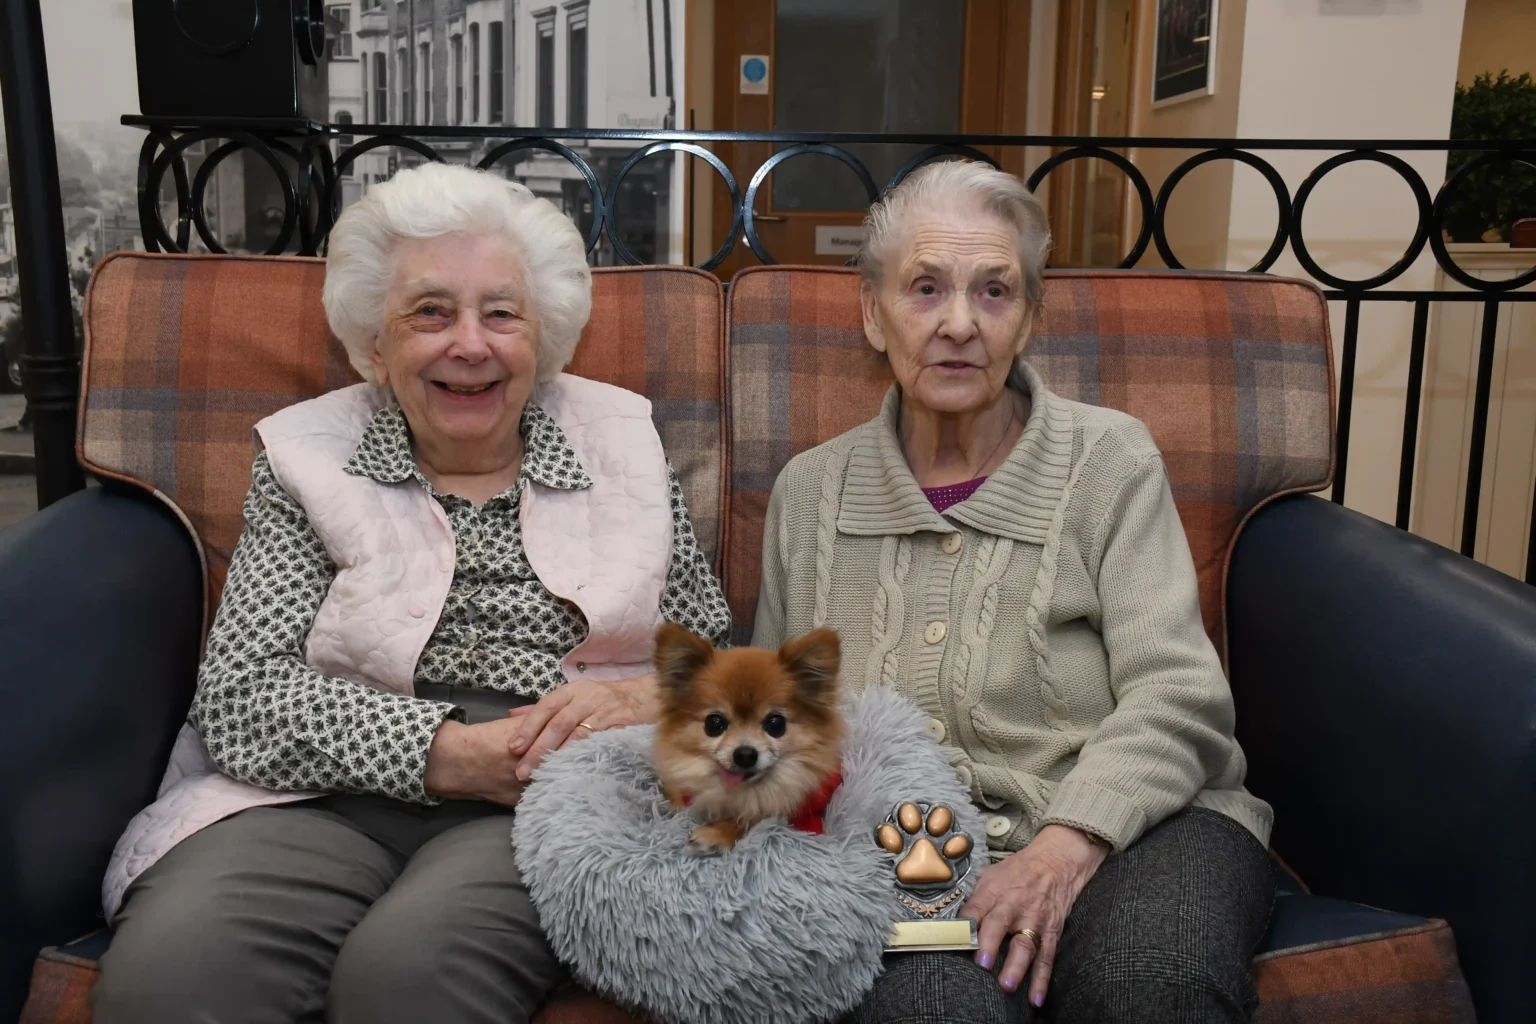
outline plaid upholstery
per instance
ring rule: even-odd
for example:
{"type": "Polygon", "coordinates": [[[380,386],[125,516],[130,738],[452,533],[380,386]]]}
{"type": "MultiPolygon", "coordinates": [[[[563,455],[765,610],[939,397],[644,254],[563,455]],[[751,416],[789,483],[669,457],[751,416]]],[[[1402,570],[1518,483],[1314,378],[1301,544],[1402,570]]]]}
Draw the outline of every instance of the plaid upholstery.
{"type": "Polygon", "coordinates": [[[1419,927],[1379,936],[1360,937],[1278,951],[1255,959],[1253,976],[1260,1000],[1255,1024],[1474,1024],[1476,1018],[1466,984],[1461,975],[1451,929],[1443,920],[1431,920],[1419,927]]]}
{"type": "MultiPolygon", "coordinates": [[[[1165,456],[1175,497],[1196,563],[1207,632],[1223,648],[1222,592],[1227,554],[1243,519],[1279,494],[1320,489],[1332,478],[1331,346],[1325,302],[1312,285],[1252,275],[1069,271],[1047,274],[1044,314],[1029,345],[1028,357],[1051,389],[1065,397],[1129,412],[1147,425],[1165,456]]],[[[762,527],[772,483],[789,458],[873,417],[891,377],[866,344],[857,299],[857,271],[842,268],[760,267],[736,275],[728,299],[731,388],[731,480],[724,577],[740,637],[749,636],[757,598],[762,527]]]]}
{"type": "MultiPolygon", "coordinates": [[[[357,380],[338,341],[329,335],[320,301],[324,261],[299,257],[187,256],[122,252],[106,258],[91,279],[85,314],[86,352],[79,441],[80,458],[87,469],[150,488],[180,512],[201,542],[207,565],[210,609],[217,603],[235,542],[242,528],[241,505],[250,481],[253,424],[274,411],[357,380]]],[[[624,268],[594,272],[594,312],[571,370],[646,394],[653,399],[659,432],[676,465],[702,547],[712,559],[718,552],[723,495],[722,304],[718,283],[710,275],[684,268],[624,268]]]]}
{"type": "MultiPolygon", "coordinates": [[[[68,948],[48,947],[35,962],[28,998],[18,1024],[91,1024],[93,1017],[88,1001],[89,993],[99,977],[99,968],[96,960],[72,954],[68,948]]],[[[575,985],[558,990],[534,1016],[534,1024],[642,1024],[641,1019],[575,985]]]]}
{"type": "MultiPolygon", "coordinates": [[[[1271,952],[1255,958],[1254,979],[1261,1000],[1255,1024],[1474,1024],[1475,1019],[1468,992],[1459,970],[1451,931],[1443,921],[1433,920],[1418,927],[1271,952]]],[[[87,996],[98,975],[96,962],[56,948],[46,949],[35,965],[29,998],[19,1024],[91,1024],[87,996]]],[[[558,993],[536,1015],[536,1024],[638,1024],[640,1020],[578,988],[572,986],[558,993]]]]}

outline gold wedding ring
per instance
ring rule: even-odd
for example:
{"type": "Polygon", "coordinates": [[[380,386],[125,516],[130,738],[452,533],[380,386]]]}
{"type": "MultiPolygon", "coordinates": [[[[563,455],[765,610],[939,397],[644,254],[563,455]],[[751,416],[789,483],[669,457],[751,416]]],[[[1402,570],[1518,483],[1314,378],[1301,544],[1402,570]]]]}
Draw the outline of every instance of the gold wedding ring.
{"type": "Polygon", "coordinates": [[[576,728],[586,729],[592,735],[596,730],[592,726],[585,722],[580,722],[576,728]]]}
{"type": "Polygon", "coordinates": [[[1033,945],[1037,954],[1041,951],[1042,941],[1038,933],[1033,930],[1028,928],[1018,930],[1015,934],[1027,938],[1033,945]]]}

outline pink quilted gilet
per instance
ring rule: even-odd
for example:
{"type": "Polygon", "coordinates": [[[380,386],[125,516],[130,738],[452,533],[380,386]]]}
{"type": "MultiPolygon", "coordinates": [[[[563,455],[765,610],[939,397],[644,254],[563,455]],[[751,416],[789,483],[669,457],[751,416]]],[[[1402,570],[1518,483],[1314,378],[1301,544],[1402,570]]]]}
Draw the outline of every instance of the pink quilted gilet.
{"type": "MultiPolygon", "coordinates": [[[[307,638],[305,661],[320,672],[393,693],[412,694],[414,669],[445,604],[455,566],[454,537],[441,507],[420,486],[388,486],[343,471],[385,394],[361,383],[288,408],[256,424],[276,479],[303,507],[338,570],[307,638]]],[[[577,605],[588,623],[588,637],[561,664],[567,679],[618,680],[648,672],[674,537],[665,457],[646,398],[612,386],[562,373],[537,389],[533,397],[565,433],[593,486],[567,491],[524,483],[521,504],[523,543],[530,564],[548,591],[577,605]]],[[[103,885],[103,907],[110,922],[132,880],[183,838],[242,809],[314,798],[322,793],[272,791],[235,780],[216,769],[195,729],[187,724],[178,736],[156,801],[133,819],[115,848],[103,885]]]]}

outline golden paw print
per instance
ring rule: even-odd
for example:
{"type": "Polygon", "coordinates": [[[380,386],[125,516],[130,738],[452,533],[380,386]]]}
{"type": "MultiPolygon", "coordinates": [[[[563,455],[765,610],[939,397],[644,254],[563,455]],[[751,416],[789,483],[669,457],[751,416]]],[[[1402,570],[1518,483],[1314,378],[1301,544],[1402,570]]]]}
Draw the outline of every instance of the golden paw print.
{"type": "Polygon", "coordinates": [[[876,841],[885,850],[899,858],[895,870],[898,882],[902,887],[915,892],[950,888],[963,879],[969,870],[972,842],[969,836],[957,829],[954,813],[948,807],[908,801],[898,805],[887,822],[876,828],[876,841]]]}

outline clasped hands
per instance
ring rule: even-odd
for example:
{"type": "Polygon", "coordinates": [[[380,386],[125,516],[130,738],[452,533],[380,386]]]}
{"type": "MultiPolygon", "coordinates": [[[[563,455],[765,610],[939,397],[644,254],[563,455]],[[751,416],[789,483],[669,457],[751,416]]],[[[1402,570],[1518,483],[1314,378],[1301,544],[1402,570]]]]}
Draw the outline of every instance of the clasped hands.
{"type": "Polygon", "coordinates": [[[659,710],[654,675],[648,675],[608,683],[584,679],[560,685],[536,703],[512,709],[506,718],[474,725],[446,721],[437,729],[428,754],[424,783],[427,794],[440,798],[480,800],[515,807],[534,769],[547,754],[598,731],[654,721],[659,710]]]}

